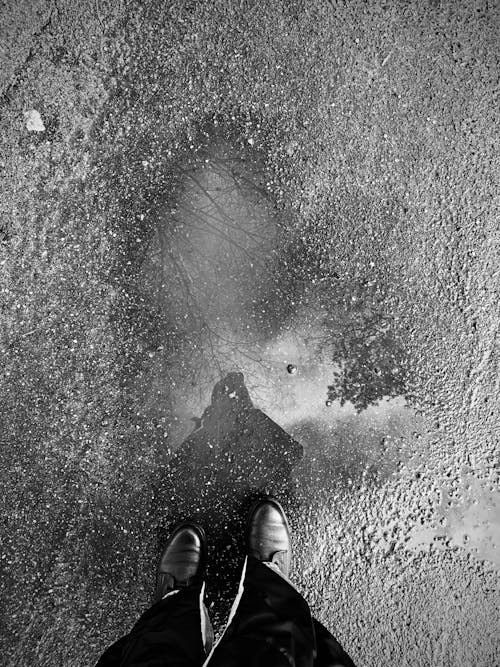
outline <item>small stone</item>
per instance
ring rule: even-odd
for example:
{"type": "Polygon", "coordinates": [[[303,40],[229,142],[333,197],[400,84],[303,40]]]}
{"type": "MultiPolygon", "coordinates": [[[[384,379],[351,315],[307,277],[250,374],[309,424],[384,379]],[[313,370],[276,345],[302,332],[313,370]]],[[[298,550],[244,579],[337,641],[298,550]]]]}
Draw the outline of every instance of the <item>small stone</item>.
{"type": "Polygon", "coordinates": [[[28,111],[24,111],[23,114],[25,118],[26,123],[26,127],[28,131],[40,132],[44,132],[46,128],[42,120],[40,113],[36,110],[33,109],[28,111]]]}

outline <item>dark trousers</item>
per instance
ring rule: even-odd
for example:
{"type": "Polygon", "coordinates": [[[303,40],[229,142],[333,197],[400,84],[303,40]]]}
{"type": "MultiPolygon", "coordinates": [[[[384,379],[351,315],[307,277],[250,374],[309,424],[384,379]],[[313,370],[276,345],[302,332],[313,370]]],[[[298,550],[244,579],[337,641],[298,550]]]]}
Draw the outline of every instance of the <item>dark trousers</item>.
{"type": "Polygon", "coordinates": [[[307,603],[291,584],[276,572],[256,559],[248,557],[245,563],[237,597],[233,606],[225,632],[207,657],[205,653],[203,628],[205,620],[202,598],[202,585],[193,585],[163,599],[144,613],[128,635],[119,640],[106,651],[97,663],[97,667],[129,667],[143,665],[173,667],[292,667],[354,667],[354,663],[326,628],[312,617],[307,603]]]}

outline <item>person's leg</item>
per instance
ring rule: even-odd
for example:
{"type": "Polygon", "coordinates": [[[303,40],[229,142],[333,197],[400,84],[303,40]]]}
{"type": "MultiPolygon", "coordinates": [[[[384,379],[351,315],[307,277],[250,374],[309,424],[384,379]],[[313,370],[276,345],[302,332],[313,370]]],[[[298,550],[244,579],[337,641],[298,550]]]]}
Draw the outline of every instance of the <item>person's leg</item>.
{"type": "Polygon", "coordinates": [[[333,667],[355,667],[353,661],[344,650],[340,644],[327,629],[320,622],[313,618],[313,624],[315,632],[317,655],[314,664],[320,667],[324,666],[333,667]]]}
{"type": "Polygon", "coordinates": [[[146,665],[172,667],[200,667],[212,643],[213,635],[206,609],[203,603],[204,585],[202,579],[206,556],[205,538],[202,530],[193,524],[182,524],[176,528],[169,539],[158,568],[155,604],[143,614],[130,633],[108,648],[97,663],[97,667],[146,665]]]}
{"type": "Polygon", "coordinates": [[[203,589],[202,585],[195,585],[183,589],[157,602],[142,615],[129,634],[111,646],[103,655],[97,664],[97,667],[107,667],[113,665],[124,667],[130,667],[134,665],[143,665],[177,667],[200,667],[206,656],[202,632],[202,623],[205,619],[202,599],[203,589]]]}
{"type": "Polygon", "coordinates": [[[245,562],[239,589],[225,632],[205,662],[206,667],[314,667],[353,666],[353,662],[336,641],[318,622],[312,619],[308,604],[287,578],[290,560],[290,544],[288,524],[281,506],[275,501],[269,499],[256,505],[250,513],[248,528],[248,556],[245,562]]]}

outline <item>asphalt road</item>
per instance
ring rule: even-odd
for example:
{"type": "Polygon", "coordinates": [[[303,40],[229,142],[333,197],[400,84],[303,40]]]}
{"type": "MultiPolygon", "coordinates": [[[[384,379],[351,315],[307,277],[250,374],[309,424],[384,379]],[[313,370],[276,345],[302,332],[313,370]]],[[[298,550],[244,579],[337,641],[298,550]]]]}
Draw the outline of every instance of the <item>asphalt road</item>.
{"type": "Polygon", "coordinates": [[[218,629],[224,621],[242,556],[242,525],[245,509],[255,494],[274,493],[286,504],[294,534],[292,579],[358,665],[499,665],[499,619],[499,276],[498,173],[499,9],[488,2],[373,3],[155,2],[58,2],[5,2],[1,9],[0,136],[1,406],[1,651],[5,665],[91,665],[106,645],[125,632],[151,600],[155,561],[165,534],[176,519],[191,516],[205,523],[211,542],[208,599],[218,629]]]}

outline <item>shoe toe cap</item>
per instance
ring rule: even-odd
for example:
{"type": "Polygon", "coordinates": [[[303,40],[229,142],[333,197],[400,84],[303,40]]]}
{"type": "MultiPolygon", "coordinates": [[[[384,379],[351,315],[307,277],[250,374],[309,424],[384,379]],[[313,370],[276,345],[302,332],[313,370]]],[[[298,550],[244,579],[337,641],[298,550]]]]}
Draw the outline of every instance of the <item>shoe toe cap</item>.
{"type": "Polygon", "coordinates": [[[261,560],[267,561],[271,561],[273,556],[277,552],[290,552],[290,541],[289,530],[285,515],[278,505],[270,501],[266,501],[256,507],[255,510],[251,516],[249,530],[249,553],[261,560]]]}
{"type": "Polygon", "coordinates": [[[183,585],[187,585],[191,579],[197,575],[204,560],[204,541],[203,537],[195,527],[188,526],[184,526],[174,532],[169,541],[164,551],[158,568],[159,572],[168,573],[173,576],[178,584],[183,585]]]}

